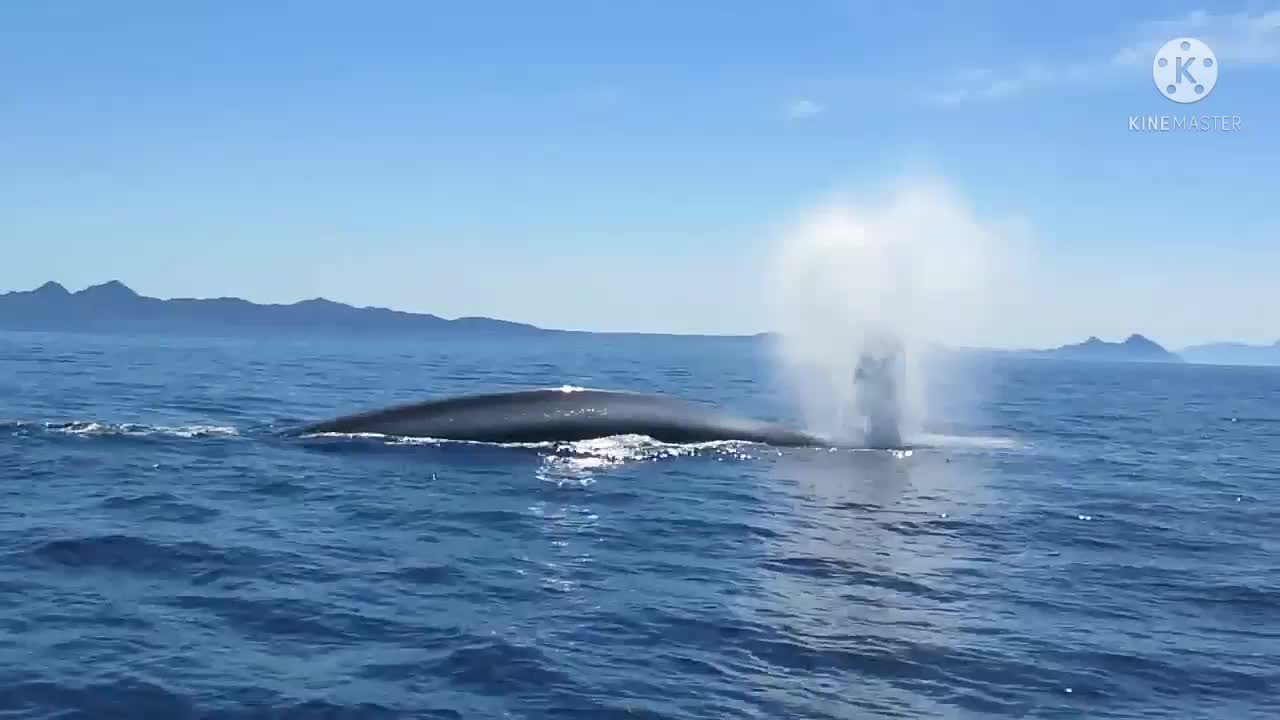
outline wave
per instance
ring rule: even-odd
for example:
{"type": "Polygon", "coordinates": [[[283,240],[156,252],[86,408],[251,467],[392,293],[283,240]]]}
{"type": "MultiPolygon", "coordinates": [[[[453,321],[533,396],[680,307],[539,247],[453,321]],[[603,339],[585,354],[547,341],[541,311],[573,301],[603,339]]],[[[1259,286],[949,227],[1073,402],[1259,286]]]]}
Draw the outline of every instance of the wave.
{"type": "Polygon", "coordinates": [[[628,463],[662,460],[679,457],[707,455],[725,458],[749,460],[755,457],[748,451],[753,447],[763,447],[756,444],[739,441],[715,441],[681,444],[663,442],[642,435],[623,435],[596,439],[554,444],[553,453],[545,456],[537,477],[541,480],[561,485],[572,483],[584,485],[591,483],[593,472],[628,463]]]}
{"type": "Polygon", "coordinates": [[[1014,449],[1021,449],[1027,446],[1015,438],[995,436],[947,434],[931,433],[922,433],[914,437],[913,447],[920,449],[985,449],[989,450],[1014,449]]]}
{"type": "MultiPolygon", "coordinates": [[[[0,687],[0,713],[26,717],[35,709],[60,711],[49,715],[67,717],[115,717],[119,716],[203,718],[226,720],[237,720],[269,717],[292,720],[296,718],[401,718],[408,714],[391,707],[373,703],[339,704],[323,699],[302,700],[288,697],[262,687],[232,687],[224,689],[222,703],[211,705],[208,699],[179,687],[170,687],[132,676],[127,676],[112,680],[82,685],[82,679],[60,678],[61,682],[35,679],[0,687]],[[128,708],[130,713],[122,713],[122,708],[128,708]]],[[[441,709],[415,713],[415,717],[460,718],[459,714],[450,710],[441,709]]]]}
{"type": "Polygon", "coordinates": [[[238,437],[242,434],[237,428],[229,426],[202,424],[171,426],[163,426],[133,423],[116,423],[92,421],[44,422],[0,421],[0,432],[8,431],[12,434],[44,433],[76,436],[107,437],[117,436],[126,437],[147,437],[156,436],[180,438],[238,437]]]}
{"type": "Polygon", "coordinates": [[[113,570],[144,575],[163,575],[195,578],[207,575],[219,576],[238,570],[263,566],[267,561],[258,551],[246,548],[224,548],[197,541],[169,543],[134,535],[110,534],[51,539],[33,545],[27,549],[27,558],[42,566],[56,566],[81,570],[113,570]]]}
{"type": "Polygon", "coordinates": [[[664,442],[645,435],[628,434],[575,441],[499,442],[404,436],[378,433],[344,433],[326,432],[301,435],[300,439],[314,439],[334,441],[373,441],[381,445],[442,447],[461,446],[518,449],[548,450],[596,456],[607,459],[625,460],[640,457],[670,456],[696,454],[701,451],[753,446],[768,447],[762,444],[748,441],[726,440],[686,443],[664,442]]]}
{"type": "MultiPolygon", "coordinates": [[[[573,471],[594,469],[634,461],[648,461],[687,456],[713,455],[735,459],[751,459],[763,453],[781,455],[784,449],[746,440],[722,440],[688,443],[664,442],[645,435],[630,434],[575,441],[497,442],[402,436],[392,434],[321,432],[298,436],[299,440],[334,448],[385,447],[461,447],[494,448],[541,451],[561,460],[551,463],[562,465],[573,471]]],[[[76,420],[60,422],[0,421],[0,434],[21,435],[42,434],[94,438],[139,438],[228,439],[257,434],[252,429],[247,432],[233,426],[212,424],[163,425],[106,422],[94,420],[76,420]]],[[[906,458],[921,450],[987,450],[1020,449],[1024,445],[1013,439],[1003,437],[921,433],[908,446],[900,449],[844,447],[837,446],[787,449],[793,452],[861,452],[887,453],[899,458],[906,458]]]]}
{"type": "MultiPolygon", "coordinates": [[[[299,439],[374,441],[389,445],[417,445],[434,446],[463,445],[506,448],[567,450],[609,456],[617,455],[630,456],[639,451],[657,451],[661,454],[684,455],[707,450],[762,448],[774,448],[768,444],[743,440],[721,440],[686,443],[660,441],[649,436],[636,434],[618,435],[577,441],[499,442],[404,436],[369,432],[356,433],[323,432],[300,435],[299,439]]],[[[992,436],[921,433],[906,447],[898,449],[888,448],[850,447],[834,445],[787,449],[803,451],[886,452],[910,457],[913,450],[959,448],[988,449],[1017,449],[1025,446],[1014,438],[992,436]]]]}
{"type": "Polygon", "coordinates": [[[768,446],[745,441],[722,440],[691,443],[669,443],[642,435],[621,435],[575,441],[520,442],[500,443],[481,441],[410,437],[373,433],[314,433],[299,437],[304,440],[319,441],[319,447],[337,450],[353,449],[413,448],[519,450],[536,452],[543,462],[536,476],[540,479],[559,484],[569,483],[590,484],[592,472],[628,463],[655,461],[679,457],[710,456],[735,459],[752,459],[760,449],[773,450],[768,446]]]}

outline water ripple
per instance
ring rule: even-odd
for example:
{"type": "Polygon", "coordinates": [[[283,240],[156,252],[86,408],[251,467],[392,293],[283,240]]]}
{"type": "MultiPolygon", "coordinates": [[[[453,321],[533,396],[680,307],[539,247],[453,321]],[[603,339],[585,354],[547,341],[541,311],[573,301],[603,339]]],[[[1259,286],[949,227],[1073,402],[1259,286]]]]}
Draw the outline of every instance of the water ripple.
{"type": "Polygon", "coordinates": [[[911,454],[770,448],[743,443],[668,445],[637,437],[507,447],[378,437],[281,439],[275,429],[349,408],[478,390],[571,384],[690,394],[759,416],[786,417],[788,406],[769,384],[751,343],[689,338],[576,337],[442,343],[206,340],[3,334],[0,343],[0,548],[0,715],[16,717],[311,718],[760,718],[939,717],[1280,718],[1280,549],[1274,464],[1280,372],[1190,367],[1129,368],[1036,362],[999,364],[978,418],[953,417],[911,454]]]}

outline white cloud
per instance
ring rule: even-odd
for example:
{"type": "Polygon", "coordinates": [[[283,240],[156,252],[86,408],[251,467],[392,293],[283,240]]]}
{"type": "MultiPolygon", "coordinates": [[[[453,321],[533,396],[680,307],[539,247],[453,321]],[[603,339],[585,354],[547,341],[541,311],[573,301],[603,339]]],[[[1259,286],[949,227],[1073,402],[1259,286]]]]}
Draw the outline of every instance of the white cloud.
{"type": "Polygon", "coordinates": [[[1181,18],[1146,22],[1135,30],[1133,42],[1109,55],[1050,68],[1040,64],[1031,63],[1000,68],[973,68],[956,75],[948,84],[950,89],[928,96],[931,102],[943,104],[1008,97],[1038,90],[1051,86],[1076,86],[1108,80],[1134,68],[1148,64],[1160,46],[1174,37],[1193,36],[1206,42],[1224,64],[1243,65],[1280,64],[1280,9],[1257,13],[1239,13],[1228,15],[1214,15],[1200,10],[1181,18]]]}
{"type": "Polygon", "coordinates": [[[804,119],[812,117],[822,113],[825,109],[823,105],[813,100],[806,98],[800,98],[787,101],[784,106],[784,111],[789,118],[794,119],[804,119]]]}

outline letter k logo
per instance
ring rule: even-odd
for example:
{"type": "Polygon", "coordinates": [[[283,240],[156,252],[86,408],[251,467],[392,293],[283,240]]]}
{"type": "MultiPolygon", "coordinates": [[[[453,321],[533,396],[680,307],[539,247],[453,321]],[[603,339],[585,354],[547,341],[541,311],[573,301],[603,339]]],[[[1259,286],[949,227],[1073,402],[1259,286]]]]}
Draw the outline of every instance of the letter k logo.
{"type": "Polygon", "coordinates": [[[1176,82],[1181,85],[1184,75],[1190,83],[1195,84],[1198,82],[1191,73],[1191,64],[1195,62],[1196,58],[1192,57],[1185,59],[1179,56],[1175,59],[1176,71],[1176,82]]]}
{"type": "Polygon", "coordinates": [[[1156,87],[1163,96],[1172,101],[1180,104],[1195,103],[1207,97],[1216,85],[1219,74],[1219,64],[1211,48],[1197,38],[1183,37],[1170,40],[1159,49],[1152,61],[1152,76],[1156,87]]]}

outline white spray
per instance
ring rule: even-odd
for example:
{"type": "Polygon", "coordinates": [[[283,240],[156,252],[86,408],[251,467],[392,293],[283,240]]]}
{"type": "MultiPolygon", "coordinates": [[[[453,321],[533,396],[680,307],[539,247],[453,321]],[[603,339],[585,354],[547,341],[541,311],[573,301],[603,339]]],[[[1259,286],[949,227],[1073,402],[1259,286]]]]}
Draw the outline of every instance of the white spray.
{"type": "Polygon", "coordinates": [[[886,197],[862,201],[840,197],[809,212],[781,233],[769,266],[767,293],[771,326],[779,334],[775,348],[783,377],[795,394],[810,430],[838,440],[880,446],[908,443],[919,436],[930,416],[930,374],[939,372],[930,352],[940,344],[967,343],[981,338],[992,317],[994,294],[1005,287],[996,276],[1003,230],[979,223],[959,200],[938,181],[912,181],[897,185],[886,197]]]}

